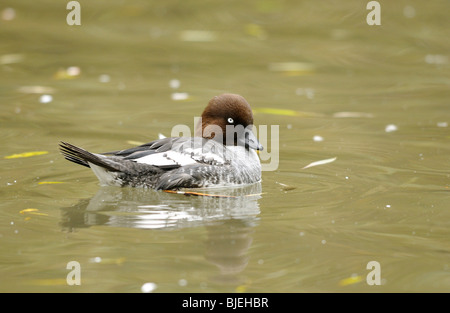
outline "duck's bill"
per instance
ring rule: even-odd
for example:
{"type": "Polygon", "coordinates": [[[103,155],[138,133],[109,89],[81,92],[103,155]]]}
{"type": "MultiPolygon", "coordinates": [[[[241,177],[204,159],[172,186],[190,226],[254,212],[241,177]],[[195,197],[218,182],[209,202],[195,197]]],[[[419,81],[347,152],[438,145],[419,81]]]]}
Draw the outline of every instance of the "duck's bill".
{"type": "Polygon", "coordinates": [[[246,128],[244,139],[243,145],[244,144],[246,148],[250,148],[255,150],[259,150],[259,151],[263,150],[263,146],[261,145],[256,137],[251,130],[247,129],[246,128]]]}

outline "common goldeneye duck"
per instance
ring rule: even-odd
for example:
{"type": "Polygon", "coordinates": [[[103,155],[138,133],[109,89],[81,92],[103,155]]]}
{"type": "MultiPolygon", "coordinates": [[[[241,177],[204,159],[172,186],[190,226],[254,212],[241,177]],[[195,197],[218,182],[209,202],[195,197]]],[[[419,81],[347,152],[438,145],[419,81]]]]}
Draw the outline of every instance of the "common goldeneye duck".
{"type": "Polygon", "coordinates": [[[222,94],[211,99],[202,114],[201,119],[196,127],[195,137],[175,137],[159,139],[133,148],[100,154],[92,153],[71,144],[64,142],[60,142],[60,150],[66,159],[75,163],[91,168],[99,180],[101,185],[144,187],[162,190],[249,184],[261,181],[261,166],[259,158],[255,150],[263,150],[262,146],[252,132],[253,120],[253,115],[249,104],[242,96],[234,94],[222,94]]]}

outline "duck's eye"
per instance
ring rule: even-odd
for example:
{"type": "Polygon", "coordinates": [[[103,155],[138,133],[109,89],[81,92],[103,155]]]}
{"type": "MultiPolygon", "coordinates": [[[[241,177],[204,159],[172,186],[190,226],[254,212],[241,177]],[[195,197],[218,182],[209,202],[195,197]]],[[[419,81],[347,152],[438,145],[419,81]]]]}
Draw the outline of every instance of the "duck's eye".
{"type": "Polygon", "coordinates": [[[228,120],[228,123],[233,124],[234,122],[235,121],[231,118],[228,118],[227,122],[228,120]]]}

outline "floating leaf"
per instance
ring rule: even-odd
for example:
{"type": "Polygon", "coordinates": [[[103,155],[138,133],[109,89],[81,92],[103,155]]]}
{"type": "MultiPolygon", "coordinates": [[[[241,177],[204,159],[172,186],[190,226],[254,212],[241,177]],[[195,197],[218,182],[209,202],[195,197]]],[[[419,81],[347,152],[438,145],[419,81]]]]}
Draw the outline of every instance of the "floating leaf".
{"type": "Polygon", "coordinates": [[[18,63],[22,62],[24,58],[23,54],[7,54],[0,56],[0,63],[1,65],[5,65],[9,64],[18,63]]]}
{"type": "Polygon", "coordinates": [[[322,165],[334,162],[337,158],[338,157],[334,157],[334,158],[327,159],[313,162],[302,168],[302,169],[306,169],[312,167],[320,165],[322,165]]]}
{"type": "Polygon", "coordinates": [[[339,282],[339,286],[345,286],[361,282],[363,280],[362,276],[356,275],[358,276],[353,276],[343,279],[340,281],[339,282]]]}
{"type": "Polygon", "coordinates": [[[288,191],[296,189],[298,187],[292,186],[278,182],[275,182],[279,185],[280,185],[282,190],[284,191],[288,191]]]}
{"type": "Polygon", "coordinates": [[[254,114],[255,113],[259,113],[277,115],[289,116],[302,117],[317,117],[322,116],[321,114],[310,112],[305,112],[286,109],[266,108],[257,108],[253,109],[254,114]]]}
{"type": "Polygon", "coordinates": [[[38,185],[51,184],[62,184],[65,182],[50,181],[41,181],[43,182],[39,182],[38,185]]]}
{"type": "Polygon", "coordinates": [[[245,33],[249,35],[257,38],[261,40],[263,40],[267,38],[267,35],[265,31],[260,25],[252,23],[245,25],[245,33]]]}
{"type": "Polygon", "coordinates": [[[191,100],[190,99],[190,97],[188,93],[184,92],[176,92],[171,94],[171,99],[175,101],[191,100]]]}
{"type": "Polygon", "coordinates": [[[217,36],[215,32],[211,31],[203,30],[185,30],[180,33],[180,38],[182,41],[197,42],[211,42],[217,40],[217,36]]]}
{"type": "Polygon", "coordinates": [[[54,75],[53,78],[59,80],[73,79],[77,77],[81,74],[81,69],[78,67],[76,66],[72,66],[65,69],[63,68],[59,69],[54,75]]]}
{"type": "Polygon", "coordinates": [[[398,130],[398,127],[397,126],[393,124],[390,124],[385,127],[385,132],[393,132],[398,130]]]}
{"type": "Polygon", "coordinates": [[[130,141],[127,141],[128,144],[133,145],[139,146],[145,144],[144,142],[136,141],[128,140],[130,141]]]}
{"type": "Polygon", "coordinates": [[[269,66],[269,70],[271,71],[282,72],[291,76],[295,76],[309,74],[314,72],[315,71],[315,67],[314,65],[310,63],[300,62],[283,62],[281,63],[270,63],[269,66]]]}
{"type": "Polygon", "coordinates": [[[39,210],[35,208],[29,208],[19,211],[19,213],[24,215],[25,214],[29,214],[43,216],[48,216],[48,214],[39,212],[39,210]]]}
{"type": "Polygon", "coordinates": [[[47,94],[54,93],[55,91],[55,89],[51,87],[43,86],[22,86],[17,89],[19,92],[27,94],[47,94]]]}
{"type": "Polygon", "coordinates": [[[284,109],[266,108],[260,108],[252,110],[256,113],[263,113],[276,115],[295,116],[299,116],[298,112],[293,110],[284,109]]]}
{"type": "Polygon", "coordinates": [[[235,289],[235,292],[239,293],[243,293],[247,291],[247,286],[245,285],[239,285],[241,286],[237,286],[235,289]]]}
{"type": "Polygon", "coordinates": [[[372,118],[375,116],[371,113],[361,112],[337,112],[333,114],[334,119],[335,118],[372,118]]]}
{"type": "Polygon", "coordinates": [[[35,208],[29,208],[19,211],[20,214],[23,214],[32,212],[36,212],[39,210],[35,208]]]}
{"type": "Polygon", "coordinates": [[[48,154],[48,151],[33,151],[31,152],[26,152],[18,154],[8,155],[10,156],[5,156],[4,159],[9,159],[22,158],[36,156],[41,155],[48,154]]]}

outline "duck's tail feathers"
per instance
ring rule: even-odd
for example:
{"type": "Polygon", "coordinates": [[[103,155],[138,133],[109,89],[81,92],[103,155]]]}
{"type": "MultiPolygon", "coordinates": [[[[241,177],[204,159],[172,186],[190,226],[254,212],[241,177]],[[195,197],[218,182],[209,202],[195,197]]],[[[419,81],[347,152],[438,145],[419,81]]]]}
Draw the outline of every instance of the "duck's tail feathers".
{"type": "Polygon", "coordinates": [[[64,157],[68,160],[77,164],[85,166],[90,168],[91,167],[89,163],[94,164],[103,168],[107,170],[115,172],[119,171],[119,169],[113,166],[113,162],[110,161],[105,157],[101,155],[92,153],[79,147],[73,145],[66,142],[61,141],[59,147],[60,145],[60,150],[64,157]]]}

